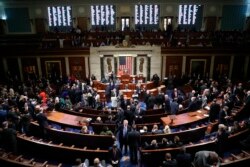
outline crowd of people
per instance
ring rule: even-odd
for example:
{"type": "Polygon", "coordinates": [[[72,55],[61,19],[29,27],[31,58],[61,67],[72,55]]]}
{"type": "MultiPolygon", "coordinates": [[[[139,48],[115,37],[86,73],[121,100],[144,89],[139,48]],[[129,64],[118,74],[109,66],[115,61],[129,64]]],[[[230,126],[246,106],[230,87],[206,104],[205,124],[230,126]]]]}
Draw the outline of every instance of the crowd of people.
{"type": "MultiPolygon", "coordinates": [[[[44,38],[53,38],[54,35],[58,39],[62,39],[71,38],[71,47],[81,47],[83,48],[105,46],[117,46],[121,45],[123,40],[129,35],[129,41],[130,45],[147,45],[151,46],[154,45],[158,45],[162,47],[189,47],[192,43],[193,40],[200,40],[200,42],[195,46],[200,47],[204,47],[211,46],[217,48],[217,47],[240,46],[246,46],[248,42],[249,37],[249,32],[245,31],[239,31],[235,30],[231,31],[213,31],[203,32],[194,30],[178,28],[174,30],[170,24],[166,30],[139,30],[114,31],[98,30],[82,31],[80,27],[73,28],[71,32],[67,33],[50,32],[44,35],[44,38]],[[153,31],[155,35],[146,35],[148,34],[152,34],[153,31]],[[155,41],[151,40],[154,39],[155,41]]],[[[44,45],[43,48],[52,47],[56,46],[44,45]]]]}
{"type": "MultiPolygon", "coordinates": [[[[212,103],[209,108],[209,122],[213,122],[218,119],[219,125],[218,131],[213,134],[208,134],[211,138],[214,134],[217,146],[216,153],[203,151],[197,152],[194,158],[194,164],[206,163],[201,159],[207,159],[208,163],[214,163],[214,157],[222,157],[226,147],[227,140],[229,135],[235,133],[246,126],[248,123],[250,104],[250,92],[247,84],[237,83],[233,83],[228,79],[223,78],[222,80],[202,79],[190,80],[187,84],[194,89],[190,92],[182,92],[179,88],[175,88],[170,91],[163,92],[159,91],[158,95],[154,96],[144,87],[140,87],[134,92],[139,96],[133,96],[130,99],[123,95],[116,86],[114,80],[109,80],[108,92],[110,93],[110,97],[105,102],[101,101],[96,89],[91,86],[91,82],[85,83],[78,80],[69,79],[64,83],[59,86],[52,85],[49,80],[34,81],[23,83],[14,88],[9,85],[1,85],[0,90],[0,120],[1,126],[1,147],[14,153],[18,152],[16,142],[16,131],[30,135],[29,123],[35,119],[39,124],[41,137],[47,138],[46,128],[50,126],[46,116],[46,112],[60,111],[62,109],[74,110],[80,112],[82,108],[91,108],[99,110],[108,110],[108,120],[112,124],[116,124],[116,131],[112,132],[108,127],[103,127],[102,135],[110,135],[116,138],[114,145],[110,147],[110,160],[107,161],[114,166],[119,166],[122,155],[129,155],[132,164],[137,164],[139,159],[138,154],[138,149],[155,149],[171,147],[181,147],[185,145],[177,135],[172,142],[164,137],[160,143],[153,139],[150,143],[141,143],[140,139],[142,135],[149,133],[153,134],[162,133],[171,133],[172,129],[168,126],[163,127],[153,126],[152,130],[148,130],[146,126],[140,130],[135,126],[139,122],[143,122],[143,115],[150,109],[164,109],[167,114],[176,115],[184,109],[188,112],[208,107],[208,103],[212,103]],[[240,115],[232,109],[241,106],[245,107],[240,115]],[[114,95],[119,100],[115,105],[111,102],[114,95]],[[183,106],[185,101],[188,101],[187,105],[183,106]],[[118,114],[112,114],[115,109],[118,114]],[[219,103],[217,99],[221,99],[219,103]]],[[[170,153],[167,153],[162,166],[168,166],[167,164],[176,164],[181,163],[176,156],[177,161],[173,160],[170,153]]],[[[95,134],[94,130],[90,132],[91,121],[90,124],[82,127],[81,133],[88,134],[95,134]]],[[[161,83],[159,77],[153,76],[156,86],[161,83]]],[[[242,146],[249,146],[249,140],[243,140],[242,146]]],[[[101,123],[107,120],[102,120],[98,117],[92,120],[101,123]]],[[[186,154],[183,149],[181,154],[186,154]]]]}

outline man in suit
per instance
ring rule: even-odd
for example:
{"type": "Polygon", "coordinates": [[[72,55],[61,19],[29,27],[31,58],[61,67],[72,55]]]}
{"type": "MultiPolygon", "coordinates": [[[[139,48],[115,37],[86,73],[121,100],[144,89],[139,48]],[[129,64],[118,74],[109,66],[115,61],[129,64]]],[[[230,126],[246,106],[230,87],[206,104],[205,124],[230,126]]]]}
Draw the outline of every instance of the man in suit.
{"type": "Polygon", "coordinates": [[[110,159],[110,163],[111,163],[113,167],[119,167],[120,165],[120,160],[122,156],[121,150],[118,148],[116,143],[115,142],[110,150],[109,148],[109,153],[110,157],[109,155],[110,159]]]}
{"type": "Polygon", "coordinates": [[[206,150],[202,151],[196,152],[193,164],[194,164],[194,167],[206,167],[217,166],[217,165],[219,161],[219,157],[217,153],[212,151],[204,151],[206,150]]]}
{"type": "Polygon", "coordinates": [[[220,106],[216,101],[218,100],[214,99],[213,100],[213,101],[211,105],[210,104],[209,119],[210,122],[214,122],[218,117],[220,110],[220,106]]]}
{"type": "Polygon", "coordinates": [[[172,157],[170,153],[166,153],[165,155],[165,159],[162,164],[163,167],[177,167],[177,161],[174,159],[172,157]]]}
{"type": "Polygon", "coordinates": [[[41,108],[38,104],[35,109],[36,115],[36,119],[39,125],[40,129],[41,137],[46,138],[47,136],[47,129],[49,126],[47,118],[45,114],[44,113],[43,108],[41,108]]]}
{"type": "Polygon", "coordinates": [[[221,124],[228,125],[228,121],[230,118],[230,116],[228,114],[229,107],[228,106],[224,106],[223,108],[219,113],[219,124],[221,124]]]}
{"type": "Polygon", "coordinates": [[[128,134],[128,142],[130,153],[130,159],[131,163],[135,164],[139,163],[137,162],[138,160],[138,156],[137,158],[138,150],[139,146],[140,148],[141,139],[140,134],[136,129],[136,125],[134,124],[132,125],[132,129],[128,134]]]}
{"type": "Polygon", "coordinates": [[[172,102],[170,104],[170,111],[172,115],[176,115],[179,109],[179,103],[178,105],[177,100],[175,97],[172,102]]]}
{"type": "Polygon", "coordinates": [[[186,153],[186,146],[185,148],[184,146],[180,148],[180,152],[176,155],[176,159],[177,161],[178,167],[190,167],[192,162],[192,157],[190,153],[186,153]]]}
{"type": "Polygon", "coordinates": [[[1,130],[3,131],[0,131],[1,138],[1,142],[0,146],[2,146],[5,150],[15,153],[13,154],[17,153],[17,136],[16,138],[17,133],[16,130],[10,127],[9,128],[9,123],[8,121],[4,121],[2,124],[3,129],[1,130]]]}
{"type": "Polygon", "coordinates": [[[188,111],[193,111],[197,110],[198,106],[197,108],[197,104],[196,97],[191,97],[191,100],[188,106],[188,111]]]}
{"type": "Polygon", "coordinates": [[[119,137],[117,138],[119,138],[120,148],[121,152],[123,149],[123,145],[125,148],[124,147],[125,152],[123,153],[127,154],[128,140],[127,141],[128,136],[128,132],[131,131],[131,127],[128,124],[128,120],[124,119],[126,120],[123,120],[123,124],[120,126],[118,128],[117,132],[119,137]]]}

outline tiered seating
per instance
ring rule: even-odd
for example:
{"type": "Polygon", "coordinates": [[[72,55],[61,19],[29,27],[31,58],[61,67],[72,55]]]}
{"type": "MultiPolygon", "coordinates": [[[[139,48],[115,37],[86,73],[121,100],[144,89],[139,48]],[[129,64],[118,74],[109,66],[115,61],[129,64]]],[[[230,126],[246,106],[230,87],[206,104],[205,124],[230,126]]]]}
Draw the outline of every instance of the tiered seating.
{"type": "Polygon", "coordinates": [[[173,141],[174,136],[178,136],[184,144],[185,143],[196,142],[204,138],[206,130],[207,130],[208,126],[212,126],[213,127],[212,131],[216,130],[217,128],[218,122],[214,122],[216,123],[211,123],[210,125],[202,123],[193,128],[189,128],[185,130],[183,130],[181,129],[175,132],[168,134],[146,134],[141,136],[142,143],[146,142],[150,143],[153,139],[155,139],[159,142],[161,142],[162,138],[166,138],[169,140],[173,141]]]}
{"type": "Polygon", "coordinates": [[[102,150],[98,148],[94,149],[90,149],[86,147],[76,147],[75,145],[67,146],[63,144],[65,143],[56,143],[52,141],[48,141],[40,138],[36,138],[32,136],[30,137],[26,136],[23,134],[18,134],[17,138],[18,140],[18,147],[19,151],[23,154],[29,154],[36,155],[43,159],[59,161],[63,163],[73,163],[75,159],[80,157],[87,158],[91,161],[92,163],[94,158],[98,157],[101,159],[108,159],[108,150],[102,150]]]}
{"type": "MultiPolygon", "coordinates": [[[[75,147],[85,147],[85,146],[90,149],[100,148],[101,149],[108,149],[114,142],[114,138],[113,140],[112,136],[105,135],[87,134],[77,133],[73,131],[67,131],[67,127],[64,131],[64,129],[59,130],[54,128],[47,128],[47,134],[48,138],[54,142],[59,143],[64,143],[64,145],[70,146],[75,145],[75,147]]],[[[39,136],[38,131],[39,133],[39,126],[36,122],[32,122],[30,128],[32,135],[39,136]]]]}
{"type": "Polygon", "coordinates": [[[47,161],[42,161],[38,159],[31,157],[30,157],[23,155],[16,155],[10,152],[5,152],[4,150],[0,150],[0,165],[4,167],[4,166],[9,167],[9,166],[14,167],[21,167],[19,166],[26,167],[61,167],[62,165],[62,163],[56,165],[56,164],[51,163],[47,161]]]}
{"type": "Polygon", "coordinates": [[[240,167],[244,167],[249,165],[250,159],[250,152],[248,151],[241,150],[241,151],[236,154],[235,153],[231,153],[229,157],[223,159],[223,161],[221,165],[223,167],[236,167],[234,166],[240,167]]]}
{"type": "MultiPolygon", "coordinates": [[[[157,162],[161,162],[164,158],[165,153],[168,152],[172,154],[172,155],[176,155],[179,152],[180,148],[178,147],[174,148],[169,148],[150,150],[141,150],[141,158],[144,163],[149,164],[152,162],[156,163],[157,162]]],[[[186,150],[193,155],[198,151],[201,150],[215,150],[216,145],[215,140],[211,139],[206,139],[208,140],[201,140],[198,142],[194,143],[190,143],[186,145],[186,150]]],[[[244,138],[245,136],[249,134],[249,129],[245,129],[240,132],[237,133],[229,136],[229,142],[231,145],[240,139],[244,138]]],[[[155,163],[154,165],[156,165],[155,163]]]]}

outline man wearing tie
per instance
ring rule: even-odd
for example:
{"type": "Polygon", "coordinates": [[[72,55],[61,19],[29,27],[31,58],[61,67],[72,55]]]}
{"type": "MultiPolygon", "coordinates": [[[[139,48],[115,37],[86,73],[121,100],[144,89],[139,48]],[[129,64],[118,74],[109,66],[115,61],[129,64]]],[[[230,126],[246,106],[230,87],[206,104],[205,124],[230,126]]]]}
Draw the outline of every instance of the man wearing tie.
{"type": "Polygon", "coordinates": [[[131,131],[131,128],[128,124],[128,120],[124,120],[123,123],[124,124],[120,126],[117,131],[119,136],[120,148],[121,152],[123,149],[123,145],[125,148],[125,152],[123,153],[127,154],[127,149],[128,145],[127,138],[128,132],[131,131]]]}

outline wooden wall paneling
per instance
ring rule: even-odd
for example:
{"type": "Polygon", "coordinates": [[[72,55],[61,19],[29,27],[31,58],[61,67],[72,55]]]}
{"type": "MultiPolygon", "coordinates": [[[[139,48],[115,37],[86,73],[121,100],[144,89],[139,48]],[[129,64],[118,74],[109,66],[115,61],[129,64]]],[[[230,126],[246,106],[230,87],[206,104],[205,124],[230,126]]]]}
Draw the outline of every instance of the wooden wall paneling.
{"type": "Polygon", "coordinates": [[[183,57],[181,56],[166,56],[166,63],[165,61],[166,69],[165,74],[166,76],[164,77],[167,77],[171,75],[181,76],[182,72],[182,61],[183,57]]]}
{"type": "MultiPolygon", "coordinates": [[[[193,71],[195,71],[201,75],[201,77],[209,75],[210,69],[211,60],[211,56],[187,56],[186,59],[186,73],[188,74],[192,74],[193,76],[192,72],[192,68],[193,66],[193,71]]],[[[195,75],[197,75],[196,73],[195,75]]]]}
{"type": "Polygon", "coordinates": [[[22,58],[21,61],[22,63],[22,67],[24,81],[25,80],[29,79],[27,78],[31,79],[35,79],[36,76],[38,76],[38,69],[37,62],[36,58],[22,58]]]}
{"type": "Polygon", "coordinates": [[[18,77],[16,78],[20,80],[20,75],[18,63],[18,59],[16,58],[8,58],[6,59],[7,63],[8,71],[10,74],[10,76],[18,77]]]}
{"type": "Polygon", "coordinates": [[[213,76],[214,77],[212,78],[219,79],[217,78],[225,74],[226,75],[228,76],[229,75],[230,61],[231,57],[229,56],[215,56],[214,65],[213,76]]]}
{"type": "Polygon", "coordinates": [[[82,31],[87,31],[88,29],[88,18],[86,17],[78,17],[77,20],[77,24],[80,28],[82,31]]]}
{"type": "Polygon", "coordinates": [[[244,78],[244,70],[245,58],[242,54],[241,56],[236,56],[234,57],[233,68],[231,79],[234,80],[243,80],[244,78]]]}
{"type": "MultiPolygon", "coordinates": [[[[48,73],[53,72],[54,76],[55,74],[58,75],[62,75],[62,77],[65,77],[66,76],[66,72],[65,59],[64,57],[55,57],[53,58],[41,58],[41,65],[42,75],[48,77],[48,73]],[[50,65],[50,67],[47,66],[50,65]]],[[[57,76],[55,77],[59,77],[61,76],[57,76]]]]}
{"type": "Polygon", "coordinates": [[[45,19],[43,18],[36,18],[35,21],[35,25],[36,33],[45,33],[46,31],[45,19]]]}
{"type": "Polygon", "coordinates": [[[206,31],[215,31],[216,29],[216,27],[217,17],[206,17],[206,29],[205,27],[206,31]]]}
{"type": "Polygon", "coordinates": [[[72,75],[78,79],[81,80],[85,80],[86,78],[85,63],[85,58],[83,57],[69,57],[69,61],[70,75],[72,75]]]}

